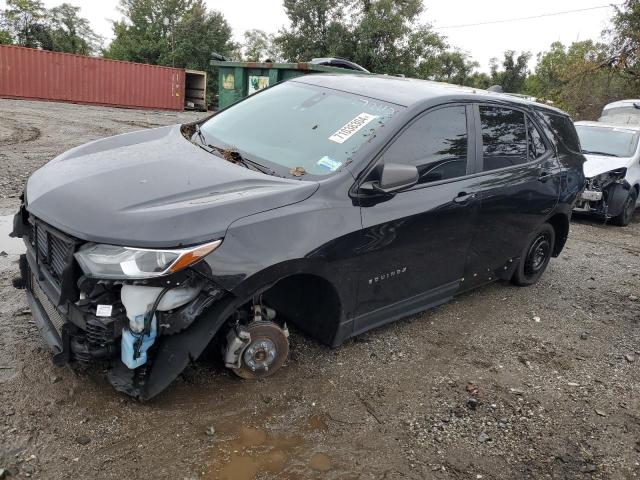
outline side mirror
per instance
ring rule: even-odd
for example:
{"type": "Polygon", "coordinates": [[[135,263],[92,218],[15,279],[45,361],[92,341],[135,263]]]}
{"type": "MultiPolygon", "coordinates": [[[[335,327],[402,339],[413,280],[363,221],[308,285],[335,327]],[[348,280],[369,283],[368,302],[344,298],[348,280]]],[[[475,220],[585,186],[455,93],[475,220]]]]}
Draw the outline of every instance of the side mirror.
{"type": "Polygon", "coordinates": [[[412,187],[418,183],[419,179],[419,173],[417,167],[412,165],[408,165],[391,163],[387,163],[382,166],[380,180],[367,182],[360,187],[361,190],[374,193],[393,194],[412,187]]]}

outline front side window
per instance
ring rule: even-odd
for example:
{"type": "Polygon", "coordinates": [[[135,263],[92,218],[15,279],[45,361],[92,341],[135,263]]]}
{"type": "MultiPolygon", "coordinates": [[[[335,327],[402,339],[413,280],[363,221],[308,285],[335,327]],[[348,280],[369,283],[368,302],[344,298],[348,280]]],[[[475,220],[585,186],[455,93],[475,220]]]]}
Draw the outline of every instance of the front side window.
{"type": "Polygon", "coordinates": [[[483,147],[483,171],[490,171],[526,163],[528,159],[527,132],[524,112],[502,107],[480,106],[480,113],[483,147]]]}
{"type": "Polygon", "coordinates": [[[322,176],[330,175],[348,162],[352,157],[384,124],[404,107],[363,96],[290,81],[256,94],[214,116],[200,127],[207,144],[227,150],[235,150],[248,159],[268,166],[283,167],[286,171],[300,167],[308,174],[322,176]]]}
{"type": "Polygon", "coordinates": [[[467,164],[468,142],[466,108],[462,106],[453,106],[438,109],[425,114],[408,127],[383,155],[383,162],[415,165],[418,169],[420,177],[419,183],[427,183],[451,179],[464,176],[467,172],[467,164]]]}

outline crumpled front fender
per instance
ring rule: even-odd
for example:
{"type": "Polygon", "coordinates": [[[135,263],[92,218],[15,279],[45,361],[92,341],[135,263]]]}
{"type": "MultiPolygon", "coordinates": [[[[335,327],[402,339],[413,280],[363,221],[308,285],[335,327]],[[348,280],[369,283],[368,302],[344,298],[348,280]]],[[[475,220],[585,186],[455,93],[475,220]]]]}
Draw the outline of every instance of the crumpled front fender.
{"type": "Polygon", "coordinates": [[[199,357],[229,317],[241,304],[237,297],[227,296],[220,300],[195,320],[189,328],[177,334],[161,337],[153,357],[153,362],[147,374],[143,378],[137,379],[134,371],[128,369],[122,364],[114,368],[108,376],[110,382],[117,390],[142,400],[149,400],[165,390],[188,365],[199,357]]]}

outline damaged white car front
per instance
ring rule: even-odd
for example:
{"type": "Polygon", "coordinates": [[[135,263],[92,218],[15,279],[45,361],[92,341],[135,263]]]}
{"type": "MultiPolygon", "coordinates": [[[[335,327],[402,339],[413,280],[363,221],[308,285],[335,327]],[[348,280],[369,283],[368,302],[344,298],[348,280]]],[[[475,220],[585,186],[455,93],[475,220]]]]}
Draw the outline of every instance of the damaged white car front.
{"type": "Polygon", "coordinates": [[[599,122],[577,122],[576,126],[585,158],[584,171],[586,179],[585,189],[577,201],[575,211],[597,215],[605,220],[621,226],[629,225],[638,202],[638,194],[640,190],[640,126],[621,126],[599,122]]]}

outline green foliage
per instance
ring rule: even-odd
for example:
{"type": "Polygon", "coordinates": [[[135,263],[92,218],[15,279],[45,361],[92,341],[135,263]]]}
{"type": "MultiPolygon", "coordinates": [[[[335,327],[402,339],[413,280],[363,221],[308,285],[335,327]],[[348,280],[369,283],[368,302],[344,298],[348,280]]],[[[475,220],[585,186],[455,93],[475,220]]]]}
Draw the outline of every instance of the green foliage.
{"type": "Polygon", "coordinates": [[[52,50],[85,55],[89,55],[99,50],[102,40],[91,28],[88,20],[79,16],[80,8],[63,2],[60,6],[50,9],[48,16],[49,33],[52,43],[52,50]]]}
{"type": "Polygon", "coordinates": [[[8,34],[14,39],[16,44],[21,46],[33,48],[44,48],[50,44],[44,24],[46,16],[46,10],[42,2],[38,0],[6,0],[6,9],[2,11],[3,22],[6,26],[8,34]]]}
{"type": "Polygon", "coordinates": [[[114,39],[104,53],[106,57],[111,58],[151,64],[166,64],[169,58],[169,66],[174,55],[176,27],[193,7],[194,2],[190,0],[120,0],[120,10],[124,18],[113,23],[114,39]]]}
{"type": "Polygon", "coordinates": [[[229,56],[235,47],[231,40],[231,29],[221,13],[207,10],[203,0],[120,0],[120,9],[125,18],[113,24],[115,38],[103,54],[110,58],[153,64],[190,68],[207,69],[213,51],[229,56]]]}
{"type": "Polygon", "coordinates": [[[479,63],[472,61],[466,53],[455,50],[449,50],[441,53],[436,56],[434,64],[431,69],[432,77],[434,80],[461,85],[474,86],[474,75],[480,75],[474,72],[479,67],[479,63]]]}
{"type": "Polygon", "coordinates": [[[464,84],[466,74],[475,68],[460,52],[451,52],[451,56],[441,57],[449,63],[441,67],[438,57],[446,53],[446,41],[428,26],[417,23],[423,10],[422,0],[284,0],[284,7],[290,22],[290,27],[280,31],[275,43],[281,48],[283,58],[290,62],[306,61],[316,57],[343,56],[374,72],[393,74],[402,74],[412,77],[439,79],[447,78],[464,84]]]}
{"type": "Polygon", "coordinates": [[[243,59],[247,61],[256,62],[261,62],[267,60],[278,62],[282,60],[282,54],[275,40],[275,35],[267,33],[261,30],[254,29],[244,32],[244,38],[245,40],[243,46],[244,52],[243,59]]]}
{"type": "Polygon", "coordinates": [[[13,38],[9,29],[10,28],[5,17],[4,11],[0,10],[0,45],[6,44],[13,44],[13,38]]]}
{"type": "Polygon", "coordinates": [[[491,83],[495,85],[501,85],[505,93],[518,93],[522,92],[526,80],[529,74],[528,63],[531,57],[531,52],[522,52],[516,57],[515,51],[511,50],[504,51],[504,58],[502,64],[502,70],[499,70],[498,60],[495,58],[491,60],[490,68],[491,78],[491,83]]]}
{"type": "Polygon", "coordinates": [[[612,36],[611,49],[611,57],[610,62],[626,74],[632,77],[636,81],[640,81],[640,0],[626,0],[622,6],[615,6],[616,12],[612,20],[613,25],[613,29],[609,32],[612,36]]]}
{"type": "Polygon", "coordinates": [[[283,5],[290,22],[290,28],[281,30],[276,40],[277,46],[281,49],[284,59],[288,61],[305,61],[316,57],[339,56],[345,54],[345,40],[350,36],[349,31],[345,22],[344,14],[351,0],[284,0],[283,5]]]}
{"type": "Polygon", "coordinates": [[[394,74],[402,74],[413,77],[418,76],[425,78],[431,73],[429,68],[435,58],[445,47],[444,40],[427,25],[416,25],[423,8],[421,0],[367,0],[355,2],[350,31],[354,32],[346,38],[348,46],[347,50],[355,62],[374,72],[394,74]]]}
{"type": "Polygon", "coordinates": [[[93,32],[87,20],[79,16],[79,8],[66,3],[47,11],[39,0],[6,0],[7,8],[0,12],[0,43],[13,43],[26,47],[88,55],[97,52],[102,39],[93,32]]]}
{"type": "Polygon", "coordinates": [[[539,55],[535,74],[528,78],[525,91],[534,96],[551,101],[571,113],[577,118],[598,119],[604,105],[614,100],[637,95],[637,88],[622,70],[611,65],[609,60],[610,49],[608,45],[589,40],[573,43],[567,47],[558,42],[552,44],[550,50],[539,55]]]}
{"type": "Polygon", "coordinates": [[[232,33],[231,28],[221,12],[207,10],[204,0],[120,0],[120,9],[125,18],[113,24],[115,38],[104,52],[105,57],[136,62],[208,71],[208,93],[217,91],[217,74],[210,65],[211,55],[214,51],[230,58],[239,47],[231,41],[232,33]]]}
{"type": "Polygon", "coordinates": [[[466,79],[465,85],[471,87],[479,89],[483,89],[485,90],[489,88],[493,84],[491,77],[487,73],[481,72],[474,72],[466,79]]]}
{"type": "Polygon", "coordinates": [[[9,31],[5,30],[0,30],[0,45],[9,45],[13,44],[13,39],[9,31]]]}

